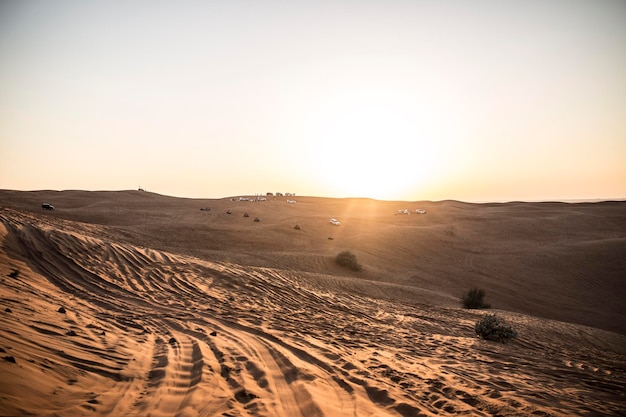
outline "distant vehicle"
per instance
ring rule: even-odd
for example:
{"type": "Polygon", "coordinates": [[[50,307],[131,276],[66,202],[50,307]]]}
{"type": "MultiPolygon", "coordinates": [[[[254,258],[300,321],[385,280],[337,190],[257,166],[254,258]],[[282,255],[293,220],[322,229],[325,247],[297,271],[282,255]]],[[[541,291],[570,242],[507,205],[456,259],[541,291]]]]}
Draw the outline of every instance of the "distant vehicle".
{"type": "Polygon", "coordinates": [[[287,202],[287,203],[291,204],[295,204],[296,202],[296,200],[292,200],[288,199],[287,202]]]}
{"type": "Polygon", "coordinates": [[[397,210],[397,214],[406,214],[406,215],[410,214],[409,210],[407,209],[400,209],[402,210],[397,210]]]}
{"type": "Polygon", "coordinates": [[[416,208],[415,213],[422,214],[426,214],[426,210],[422,209],[417,209],[416,208]]]}
{"type": "Polygon", "coordinates": [[[338,219],[332,218],[330,219],[330,223],[337,226],[340,225],[340,221],[336,220],[338,219]]]}
{"type": "Polygon", "coordinates": [[[42,208],[46,210],[54,210],[54,206],[52,204],[46,203],[42,203],[42,208]]]}

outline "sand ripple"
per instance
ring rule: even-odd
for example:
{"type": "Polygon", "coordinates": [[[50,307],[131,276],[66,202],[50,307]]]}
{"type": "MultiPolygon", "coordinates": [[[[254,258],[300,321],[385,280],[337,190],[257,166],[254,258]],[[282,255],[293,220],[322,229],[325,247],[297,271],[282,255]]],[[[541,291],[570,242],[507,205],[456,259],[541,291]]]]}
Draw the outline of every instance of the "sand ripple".
{"type": "Polygon", "coordinates": [[[37,217],[13,210],[0,211],[2,248],[0,252],[0,271],[2,275],[0,329],[0,415],[77,416],[89,415],[160,416],[432,416],[437,415],[516,416],[624,415],[626,411],[626,337],[596,329],[502,312],[520,331],[520,339],[504,346],[475,339],[472,326],[482,313],[452,308],[404,305],[346,291],[346,280],[283,270],[210,261],[107,240],[97,227],[37,217]],[[20,271],[17,277],[7,277],[14,270],[20,271]]]}

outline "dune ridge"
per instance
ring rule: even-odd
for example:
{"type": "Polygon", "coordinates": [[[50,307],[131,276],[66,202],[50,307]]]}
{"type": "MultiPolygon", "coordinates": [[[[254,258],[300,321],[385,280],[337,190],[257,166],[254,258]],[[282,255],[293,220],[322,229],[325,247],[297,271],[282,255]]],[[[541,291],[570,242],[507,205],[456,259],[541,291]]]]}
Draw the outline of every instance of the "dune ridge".
{"type": "MultiPolygon", "coordinates": [[[[626,336],[616,332],[509,311],[497,311],[517,327],[521,338],[503,346],[475,338],[472,325],[485,312],[464,310],[453,304],[453,297],[437,288],[413,291],[417,300],[431,301],[408,303],[395,295],[409,289],[398,282],[381,282],[357,276],[345,276],[319,254],[302,260],[313,267],[298,268],[295,255],[277,246],[273,262],[267,252],[209,258],[201,247],[175,252],[152,247],[144,231],[84,221],[4,207],[0,212],[1,339],[0,386],[0,415],[259,416],[432,416],[436,415],[519,416],[623,415],[626,389],[626,336]],[[238,261],[252,258],[250,265],[238,261]]],[[[299,220],[306,225],[312,213],[299,220]]]]}

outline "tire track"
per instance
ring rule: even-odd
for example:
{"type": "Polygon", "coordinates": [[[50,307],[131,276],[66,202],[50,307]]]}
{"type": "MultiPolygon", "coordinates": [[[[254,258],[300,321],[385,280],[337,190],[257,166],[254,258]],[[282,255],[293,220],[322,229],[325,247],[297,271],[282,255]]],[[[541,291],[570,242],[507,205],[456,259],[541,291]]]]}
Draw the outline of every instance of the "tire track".
{"type": "MultiPolygon", "coordinates": [[[[7,236],[2,243],[21,255],[33,276],[8,280],[2,300],[16,312],[2,316],[3,326],[12,331],[0,330],[6,340],[31,352],[31,363],[18,356],[19,362],[51,372],[62,368],[74,392],[85,401],[58,405],[55,414],[76,415],[76,409],[97,415],[208,416],[408,416],[459,414],[474,415],[569,415],[575,411],[596,409],[611,415],[624,387],[623,356],[594,358],[592,331],[557,323],[550,326],[511,315],[517,325],[537,337],[496,348],[475,339],[471,328],[479,313],[443,308],[425,309],[347,293],[359,280],[330,276],[304,276],[297,272],[213,262],[97,239],[97,229],[81,231],[79,224],[72,227],[52,218],[41,221],[25,215],[1,215],[7,236]],[[48,298],[32,306],[24,300],[37,298],[32,279],[47,280],[48,298]],[[104,389],[96,395],[87,388],[94,380],[104,389]],[[54,312],[62,302],[68,309],[64,316],[54,312]],[[586,393],[593,394],[594,401],[583,400],[586,393]]],[[[468,266],[476,267],[481,259],[467,257],[468,266]]]]}

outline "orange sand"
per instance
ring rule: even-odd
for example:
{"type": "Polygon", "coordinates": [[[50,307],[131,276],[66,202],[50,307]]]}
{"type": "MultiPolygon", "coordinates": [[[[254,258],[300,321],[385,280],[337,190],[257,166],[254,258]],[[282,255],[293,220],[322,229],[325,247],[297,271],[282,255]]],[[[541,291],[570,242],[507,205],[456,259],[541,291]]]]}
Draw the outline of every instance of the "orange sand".
{"type": "Polygon", "coordinates": [[[626,415],[626,202],[587,204],[541,203],[473,204],[454,202],[389,202],[298,197],[296,205],[276,196],[264,202],[172,198],[144,192],[21,192],[1,190],[0,199],[0,415],[5,416],[426,416],[457,415],[482,416],[626,415]],[[487,289],[487,301],[518,330],[519,338],[505,345],[476,339],[472,326],[486,311],[463,310],[458,302],[459,296],[474,285],[487,289]],[[334,265],[334,256],[345,249],[354,253],[365,269],[353,273],[334,265]],[[427,210],[427,214],[394,215],[403,208],[427,210]],[[42,211],[41,202],[53,203],[55,211],[42,211]],[[341,220],[340,227],[328,224],[331,217],[341,220]]]}

